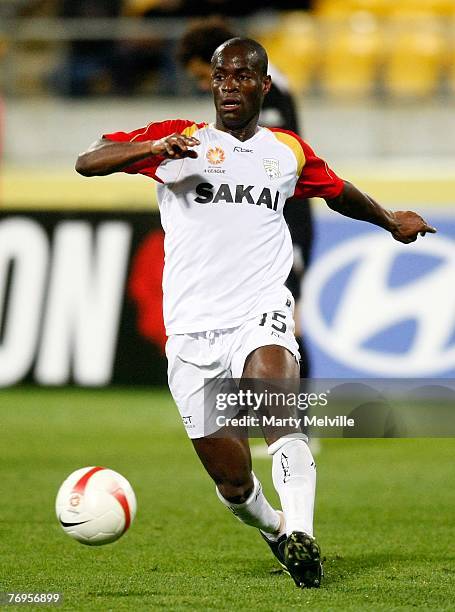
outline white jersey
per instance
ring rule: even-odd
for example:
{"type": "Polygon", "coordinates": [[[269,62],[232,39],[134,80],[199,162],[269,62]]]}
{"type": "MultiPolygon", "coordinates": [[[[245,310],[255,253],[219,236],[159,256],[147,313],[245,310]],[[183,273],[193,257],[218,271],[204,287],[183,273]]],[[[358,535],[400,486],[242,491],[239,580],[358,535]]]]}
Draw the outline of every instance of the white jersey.
{"type": "Polygon", "coordinates": [[[284,286],[292,265],[293,251],[290,235],[282,213],[285,202],[291,195],[334,197],[340,193],[343,183],[311,149],[308,145],[293,133],[259,127],[251,138],[243,142],[211,125],[178,120],[152,124],[136,132],[108,134],[105,138],[122,141],[153,140],[177,132],[197,138],[201,144],[195,148],[199,157],[173,160],[156,157],[143,160],[125,169],[129,173],[139,172],[158,180],[158,196],[162,225],[165,232],[165,262],[163,280],[163,298],[164,320],[168,335],[235,327],[258,314],[282,309],[291,295],[284,286]]]}

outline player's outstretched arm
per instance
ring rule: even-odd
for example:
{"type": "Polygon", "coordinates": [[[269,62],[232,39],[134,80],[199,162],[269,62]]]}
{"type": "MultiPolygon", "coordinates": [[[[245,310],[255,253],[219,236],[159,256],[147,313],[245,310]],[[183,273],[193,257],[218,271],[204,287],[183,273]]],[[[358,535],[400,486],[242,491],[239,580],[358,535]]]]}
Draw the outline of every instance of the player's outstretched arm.
{"type": "Polygon", "coordinates": [[[417,213],[410,211],[391,211],[384,208],[368,195],[362,192],[349,182],[345,181],[344,189],[338,197],[330,200],[325,200],[331,209],[351,218],[370,222],[383,228],[390,232],[396,240],[406,244],[410,243],[416,240],[419,234],[423,237],[427,232],[435,233],[436,229],[428,225],[417,213]]]}
{"type": "Polygon", "coordinates": [[[107,175],[117,172],[134,163],[149,157],[157,156],[172,159],[180,159],[184,157],[197,157],[197,152],[191,148],[201,143],[195,138],[175,133],[158,140],[154,140],[130,142],[114,142],[107,139],[101,139],[95,143],[85,152],[81,153],[78,157],[75,168],[78,173],[86,177],[107,175]]]}

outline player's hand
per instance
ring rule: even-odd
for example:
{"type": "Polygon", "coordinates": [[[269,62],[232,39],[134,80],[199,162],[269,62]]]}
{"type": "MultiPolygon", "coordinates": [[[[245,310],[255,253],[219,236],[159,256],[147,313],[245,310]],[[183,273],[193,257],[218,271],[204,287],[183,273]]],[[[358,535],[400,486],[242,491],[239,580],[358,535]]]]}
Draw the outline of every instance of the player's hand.
{"type": "Polygon", "coordinates": [[[397,211],[395,212],[391,212],[392,222],[390,231],[395,240],[407,244],[413,242],[417,239],[418,235],[425,236],[426,233],[436,233],[437,230],[428,224],[424,219],[414,212],[410,211],[397,211]]]}
{"type": "Polygon", "coordinates": [[[191,148],[200,144],[199,140],[195,138],[185,136],[179,133],[175,133],[155,141],[151,141],[151,154],[156,155],[163,156],[170,159],[181,159],[186,157],[197,158],[198,156],[197,152],[191,148]]]}

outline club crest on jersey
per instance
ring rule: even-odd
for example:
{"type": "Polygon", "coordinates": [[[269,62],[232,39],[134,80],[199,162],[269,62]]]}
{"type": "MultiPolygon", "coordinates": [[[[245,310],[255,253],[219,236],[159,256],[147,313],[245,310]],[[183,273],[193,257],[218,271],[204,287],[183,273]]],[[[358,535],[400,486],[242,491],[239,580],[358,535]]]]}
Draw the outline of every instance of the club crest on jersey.
{"type": "Polygon", "coordinates": [[[264,158],[263,163],[265,171],[269,179],[273,180],[279,178],[281,175],[279,167],[279,162],[277,159],[269,158],[264,158]]]}
{"type": "Polygon", "coordinates": [[[223,149],[218,146],[214,146],[216,147],[211,147],[207,150],[206,157],[210,164],[215,165],[222,164],[225,160],[225,154],[223,149]]]}

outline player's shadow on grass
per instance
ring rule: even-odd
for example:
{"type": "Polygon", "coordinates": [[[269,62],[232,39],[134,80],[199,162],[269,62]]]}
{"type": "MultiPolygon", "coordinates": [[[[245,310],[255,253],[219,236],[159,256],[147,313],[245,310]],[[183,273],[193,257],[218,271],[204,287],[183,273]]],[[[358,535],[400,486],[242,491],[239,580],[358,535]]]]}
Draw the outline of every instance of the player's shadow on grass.
{"type": "Polygon", "coordinates": [[[377,553],[369,554],[354,556],[346,556],[338,555],[326,557],[323,565],[325,574],[323,584],[326,586],[346,581],[347,578],[353,577],[359,574],[363,575],[366,570],[378,568],[385,572],[390,572],[390,579],[394,579],[398,574],[398,567],[404,563],[408,563],[414,559],[413,555],[377,553]]]}
{"type": "MultiPolygon", "coordinates": [[[[343,556],[339,555],[326,557],[323,564],[324,572],[323,587],[329,587],[345,581],[358,575],[364,575],[366,571],[373,569],[379,568],[386,573],[386,577],[392,580],[396,578],[399,574],[398,568],[403,564],[407,564],[416,558],[412,555],[396,554],[392,555],[381,553],[375,554],[368,554],[356,556],[343,556]]],[[[260,563],[261,571],[273,576],[284,575],[284,571],[275,564],[265,561],[260,563]]],[[[255,568],[259,569],[258,564],[255,568]]]]}

